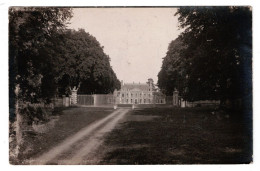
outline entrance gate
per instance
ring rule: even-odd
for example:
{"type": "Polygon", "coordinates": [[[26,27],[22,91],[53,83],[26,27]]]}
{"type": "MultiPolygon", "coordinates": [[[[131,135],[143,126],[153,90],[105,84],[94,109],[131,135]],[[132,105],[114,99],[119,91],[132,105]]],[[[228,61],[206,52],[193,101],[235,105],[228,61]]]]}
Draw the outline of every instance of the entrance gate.
{"type": "Polygon", "coordinates": [[[93,95],[77,95],[77,104],[80,105],[94,105],[94,99],[93,95]]]}
{"type": "Polygon", "coordinates": [[[114,105],[116,101],[115,102],[115,98],[114,95],[110,94],[95,94],[91,95],[77,95],[77,105],[81,105],[94,106],[113,105],[114,105]]]}

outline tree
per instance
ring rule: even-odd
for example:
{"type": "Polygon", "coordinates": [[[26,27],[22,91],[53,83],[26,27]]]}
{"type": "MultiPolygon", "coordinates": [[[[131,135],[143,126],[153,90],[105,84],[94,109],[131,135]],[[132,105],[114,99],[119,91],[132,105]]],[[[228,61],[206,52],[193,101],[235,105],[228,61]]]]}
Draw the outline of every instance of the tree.
{"type": "Polygon", "coordinates": [[[48,99],[55,94],[55,88],[52,83],[54,80],[53,65],[52,61],[55,56],[51,56],[47,49],[48,46],[55,46],[57,33],[64,29],[66,23],[72,16],[70,8],[59,8],[43,7],[39,8],[33,7],[11,7],[9,10],[9,67],[10,100],[10,104],[14,104],[15,95],[14,93],[15,87],[19,87],[20,90],[18,96],[19,100],[33,103],[38,102],[44,99],[48,99]]]}
{"type": "Polygon", "coordinates": [[[10,94],[13,105],[15,97],[14,91],[15,87],[19,86],[20,90],[18,94],[18,99],[25,102],[36,103],[42,102],[47,103],[55,96],[61,94],[70,94],[70,90],[75,86],[78,87],[82,84],[80,92],[87,93],[111,93],[116,88],[120,87],[120,83],[110,65],[109,56],[104,53],[102,48],[96,38],[87,33],[82,29],[78,31],[66,29],[66,23],[72,16],[71,8],[53,8],[47,7],[45,8],[10,8],[9,12],[10,16],[10,21],[9,25],[10,31],[9,37],[10,41],[9,47],[10,55],[9,59],[10,63],[10,94]]]}
{"type": "Polygon", "coordinates": [[[172,95],[172,94],[175,89],[175,88],[179,90],[181,95],[182,95],[185,89],[185,82],[186,78],[185,77],[186,71],[184,67],[184,61],[182,57],[182,51],[186,48],[180,38],[175,39],[177,40],[172,41],[169,45],[167,53],[165,58],[163,58],[163,62],[162,67],[159,73],[158,74],[158,85],[164,94],[168,95],[172,95]]]}
{"type": "Polygon", "coordinates": [[[103,49],[97,39],[91,35],[81,28],[79,31],[71,30],[67,30],[64,34],[64,40],[60,44],[61,51],[58,55],[60,60],[59,62],[61,65],[59,68],[59,75],[57,78],[59,81],[61,89],[61,93],[70,94],[70,90],[74,87],[79,88],[79,93],[85,93],[89,94],[98,93],[112,93],[115,88],[119,88],[120,83],[110,65],[110,61],[109,56],[104,53],[103,49]]]}
{"type": "MultiPolygon", "coordinates": [[[[184,29],[184,32],[178,37],[186,47],[181,53],[181,68],[175,70],[179,71],[184,70],[186,74],[181,76],[184,81],[183,84],[186,84],[185,99],[190,100],[219,99],[223,102],[227,99],[233,100],[246,97],[250,100],[252,93],[252,10],[248,7],[181,7],[177,12],[180,27],[184,29]]],[[[177,79],[170,77],[176,81],[177,79]]],[[[166,82],[170,82],[167,78],[166,82]]]]}

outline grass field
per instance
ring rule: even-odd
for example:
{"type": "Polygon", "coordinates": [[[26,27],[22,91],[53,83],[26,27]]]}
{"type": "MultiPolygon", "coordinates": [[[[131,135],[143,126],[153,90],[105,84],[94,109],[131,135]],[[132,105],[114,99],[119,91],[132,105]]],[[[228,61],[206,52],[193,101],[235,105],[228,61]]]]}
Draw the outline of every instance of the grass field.
{"type": "Polygon", "coordinates": [[[104,159],[100,164],[226,164],[249,163],[252,161],[252,120],[248,117],[244,117],[239,113],[235,113],[215,112],[211,109],[203,108],[146,108],[133,110],[128,114],[128,118],[109,134],[107,136],[103,147],[106,152],[104,159]]]}

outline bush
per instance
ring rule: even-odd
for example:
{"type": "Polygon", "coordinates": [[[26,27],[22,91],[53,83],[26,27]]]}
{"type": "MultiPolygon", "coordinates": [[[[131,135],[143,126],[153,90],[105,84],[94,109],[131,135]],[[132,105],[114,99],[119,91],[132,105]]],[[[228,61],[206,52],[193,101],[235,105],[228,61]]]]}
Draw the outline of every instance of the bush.
{"type": "Polygon", "coordinates": [[[34,104],[28,104],[20,107],[19,112],[23,117],[26,121],[28,125],[32,125],[34,123],[45,122],[49,120],[49,115],[51,114],[51,110],[48,110],[44,105],[34,104]]]}

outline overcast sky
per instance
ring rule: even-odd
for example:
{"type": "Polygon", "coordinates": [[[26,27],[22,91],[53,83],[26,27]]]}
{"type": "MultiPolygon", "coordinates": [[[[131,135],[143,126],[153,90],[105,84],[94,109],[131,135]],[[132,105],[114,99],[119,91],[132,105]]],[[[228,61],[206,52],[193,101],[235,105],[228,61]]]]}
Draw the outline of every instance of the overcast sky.
{"type": "Polygon", "coordinates": [[[139,82],[143,83],[147,81],[148,78],[153,78],[156,84],[158,79],[157,75],[160,70],[162,63],[162,58],[165,57],[169,43],[179,35],[177,16],[174,16],[177,8],[75,8],[73,11],[74,15],[70,22],[72,23],[69,27],[74,29],[83,28],[97,39],[104,48],[105,53],[109,55],[111,59],[111,65],[119,80],[123,80],[125,82],[139,82]]]}

